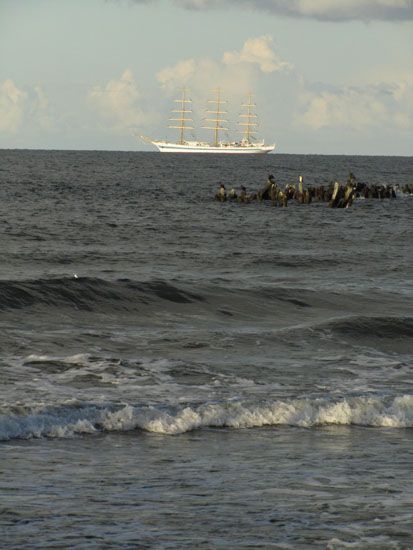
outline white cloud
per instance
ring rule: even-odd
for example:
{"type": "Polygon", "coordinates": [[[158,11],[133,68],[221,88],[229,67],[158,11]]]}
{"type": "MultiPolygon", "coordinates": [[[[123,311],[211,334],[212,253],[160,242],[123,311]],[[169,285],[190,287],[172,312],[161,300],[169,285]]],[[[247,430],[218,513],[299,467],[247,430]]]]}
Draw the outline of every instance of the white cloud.
{"type": "Polygon", "coordinates": [[[110,80],[104,87],[96,86],[89,92],[89,98],[97,109],[100,115],[104,118],[110,120],[115,128],[121,131],[130,128],[134,128],[142,126],[148,123],[153,117],[149,114],[143,111],[139,103],[141,100],[141,94],[132,72],[130,69],[126,69],[118,80],[110,80]]]}
{"type": "Polygon", "coordinates": [[[184,85],[188,85],[196,98],[204,98],[211,95],[211,87],[220,86],[226,95],[235,96],[243,96],[252,88],[257,81],[260,72],[268,74],[272,72],[285,70],[292,68],[290,64],[280,59],[274,48],[273,39],[268,36],[247,39],[240,51],[230,52],[225,52],[220,60],[205,58],[196,60],[192,58],[180,61],[173,66],[165,68],[158,72],[157,78],[163,88],[168,94],[173,93],[184,85]]]}
{"type": "Polygon", "coordinates": [[[197,70],[197,62],[193,59],[187,59],[178,62],[175,66],[167,67],[158,72],[157,78],[162,87],[168,92],[171,92],[184,85],[186,85],[190,82],[197,70]]]}
{"type": "Polygon", "coordinates": [[[25,90],[19,89],[11,79],[7,79],[0,86],[0,132],[16,134],[23,126],[33,125],[42,129],[50,129],[53,125],[49,110],[49,103],[48,98],[41,86],[37,85],[32,88],[28,88],[25,90]]]}
{"type": "Polygon", "coordinates": [[[390,127],[401,129],[407,129],[412,127],[413,113],[413,88],[410,82],[403,81],[394,83],[383,83],[358,87],[349,87],[338,90],[326,90],[317,92],[305,91],[301,97],[303,108],[301,113],[296,114],[295,119],[296,124],[308,126],[316,130],[324,128],[349,129],[354,130],[385,129],[390,127]]]}
{"type": "Polygon", "coordinates": [[[212,96],[214,88],[221,87],[223,92],[224,97],[244,96],[253,86],[254,77],[253,68],[250,64],[241,68],[240,64],[229,66],[221,62],[206,58],[203,59],[191,59],[180,61],[174,66],[168,67],[162,70],[157,74],[157,78],[162,87],[168,95],[176,94],[177,90],[181,89],[183,85],[189,86],[191,97],[197,102],[204,102],[207,98],[212,96]]]}
{"type": "Polygon", "coordinates": [[[276,71],[292,69],[292,65],[285,61],[283,61],[273,49],[273,38],[269,35],[256,38],[250,38],[245,42],[240,52],[226,52],[223,56],[223,61],[225,64],[246,63],[253,63],[257,64],[262,72],[269,73],[276,71]]]}
{"type": "Polygon", "coordinates": [[[6,79],[0,87],[0,132],[11,133],[16,133],[22,124],[25,112],[27,98],[27,94],[16,86],[12,80],[6,79]]]}

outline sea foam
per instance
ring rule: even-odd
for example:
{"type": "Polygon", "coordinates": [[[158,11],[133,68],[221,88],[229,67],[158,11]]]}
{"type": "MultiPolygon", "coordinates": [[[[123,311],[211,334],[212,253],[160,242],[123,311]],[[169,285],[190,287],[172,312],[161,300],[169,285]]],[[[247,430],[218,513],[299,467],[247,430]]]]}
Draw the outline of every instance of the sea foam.
{"type": "Polygon", "coordinates": [[[280,400],[256,403],[231,401],[188,406],[180,408],[147,406],[102,404],[98,405],[46,406],[29,414],[3,414],[0,418],[0,440],[7,440],[16,438],[61,437],[72,437],[77,434],[104,432],[140,430],[162,434],[175,435],[204,427],[255,428],[266,426],[294,426],[304,428],[333,425],[349,426],[353,425],[383,428],[413,428],[413,395],[401,395],[395,397],[369,396],[347,397],[339,400],[328,398],[280,400]]]}

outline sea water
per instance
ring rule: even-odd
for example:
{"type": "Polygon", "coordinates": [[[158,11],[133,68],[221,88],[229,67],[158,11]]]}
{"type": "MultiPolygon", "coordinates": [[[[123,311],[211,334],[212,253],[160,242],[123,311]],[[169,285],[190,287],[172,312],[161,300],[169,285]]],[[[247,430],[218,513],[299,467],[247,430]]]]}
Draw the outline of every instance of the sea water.
{"type": "Polygon", "coordinates": [[[213,198],[219,183],[256,192],[272,172],[279,184],[296,183],[302,174],[306,185],[328,185],[334,178],[344,182],[349,171],[368,184],[412,184],[413,158],[280,155],[245,157],[61,151],[0,151],[0,454],[1,458],[0,501],[1,545],[6,548],[342,548],[401,549],[413,547],[413,431],[412,198],[357,200],[349,210],[329,209],[324,202],[276,208],[267,203],[218,203],[213,198]]]}

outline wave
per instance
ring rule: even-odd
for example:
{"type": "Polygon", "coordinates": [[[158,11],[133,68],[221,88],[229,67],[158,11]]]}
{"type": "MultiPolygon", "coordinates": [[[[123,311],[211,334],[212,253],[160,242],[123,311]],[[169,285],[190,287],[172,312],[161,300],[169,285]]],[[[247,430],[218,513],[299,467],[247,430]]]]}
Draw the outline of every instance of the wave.
{"type": "Polygon", "coordinates": [[[42,305],[53,307],[69,307],[85,311],[93,311],[108,304],[113,309],[118,309],[134,311],[140,306],[148,304],[157,298],[176,303],[190,303],[196,301],[203,301],[203,297],[192,292],[180,289],[164,281],[152,281],[139,283],[124,279],[112,282],[97,278],[81,277],[42,279],[30,281],[0,281],[0,310],[10,310],[42,305]]]}
{"type": "Polygon", "coordinates": [[[79,311],[97,313],[117,313],[153,316],[154,312],[181,313],[199,315],[204,313],[205,319],[232,320],[270,317],[272,325],[271,335],[278,333],[283,338],[287,332],[293,336],[299,333],[301,337],[306,330],[314,337],[324,337],[326,333],[349,339],[371,338],[400,340],[413,337],[413,316],[375,315],[375,311],[381,312],[383,307],[383,297],[354,295],[330,291],[321,291],[299,288],[280,287],[267,285],[260,287],[242,288],[232,287],[225,282],[218,284],[204,284],[181,281],[177,284],[161,280],[138,282],[126,279],[111,281],[89,277],[71,278],[40,279],[28,281],[0,281],[0,312],[24,310],[33,310],[37,313],[52,310],[79,311]],[[372,312],[369,316],[358,314],[362,310],[372,312]]]}
{"type": "MultiPolygon", "coordinates": [[[[114,311],[136,312],[163,302],[165,308],[195,304],[198,309],[201,304],[219,307],[225,302],[238,313],[250,313],[252,301],[256,308],[266,309],[275,303],[280,307],[291,304],[300,308],[311,307],[311,302],[316,300],[318,292],[297,288],[272,287],[254,288],[235,288],[225,283],[218,285],[195,285],[189,282],[181,282],[177,285],[163,280],[154,280],[138,282],[127,279],[120,279],[112,281],[89,277],[41,279],[28,281],[0,281],[0,311],[16,310],[26,308],[69,308],[84,311],[103,311],[107,309],[114,311]]],[[[224,310],[223,314],[233,315],[229,311],[224,310]]]]}
{"type": "Polygon", "coordinates": [[[354,316],[344,319],[334,320],[324,325],[330,330],[341,335],[353,338],[360,338],[366,336],[372,336],[380,339],[385,338],[389,339],[400,338],[409,338],[413,337],[413,317],[408,316],[404,317],[384,316],[354,316]]]}
{"type": "Polygon", "coordinates": [[[53,438],[73,437],[77,434],[93,434],[101,432],[120,432],[139,430],[168,435],[176,435],[197,429],[208,427],[230,428],[237,429],[270,426],[293,426],[303,428],[309,428],[327,426],[364,426],[380,428],[413,428],[413,395],[400,395],[394,397],[370,396],[351,396],[337,400],[329,398],[278,400],[260,403],[236,402],[232,401],[197,405],[190,405],[180,408],[107,404],[103,405],[67,405],[22,409],[18,411],[14,408],[0,416],[0,440],[40,438],[44,437],[53,438]]]}

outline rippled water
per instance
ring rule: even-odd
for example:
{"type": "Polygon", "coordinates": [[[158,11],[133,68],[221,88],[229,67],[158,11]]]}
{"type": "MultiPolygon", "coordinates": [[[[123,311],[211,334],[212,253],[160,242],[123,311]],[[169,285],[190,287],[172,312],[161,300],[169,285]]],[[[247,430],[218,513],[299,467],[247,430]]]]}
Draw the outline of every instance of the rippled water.
{"type": "Polygon", "coordinates": [[[413,345],[411,220],[413,201],[410,196],[391,200],[358,200],[349,210],[336,210],[319,203],[275,208],[265,203],[218,203],[212,200],[219,181],[256,191],[272,172],[280,183],[295,182],[302,173],[307,184],[324,184],[351,171],[364,183],[411,184],[413,159],[390,157],[339,157],[280,155],[236,159],[139,153],[0,151],[0,226],[2,230],[0,280],[0,447],[4,476],[0,491],[2,538],[8,548],[35,547],[204,548],[409,548],[413,545],[412,510],[413,345]]]}

